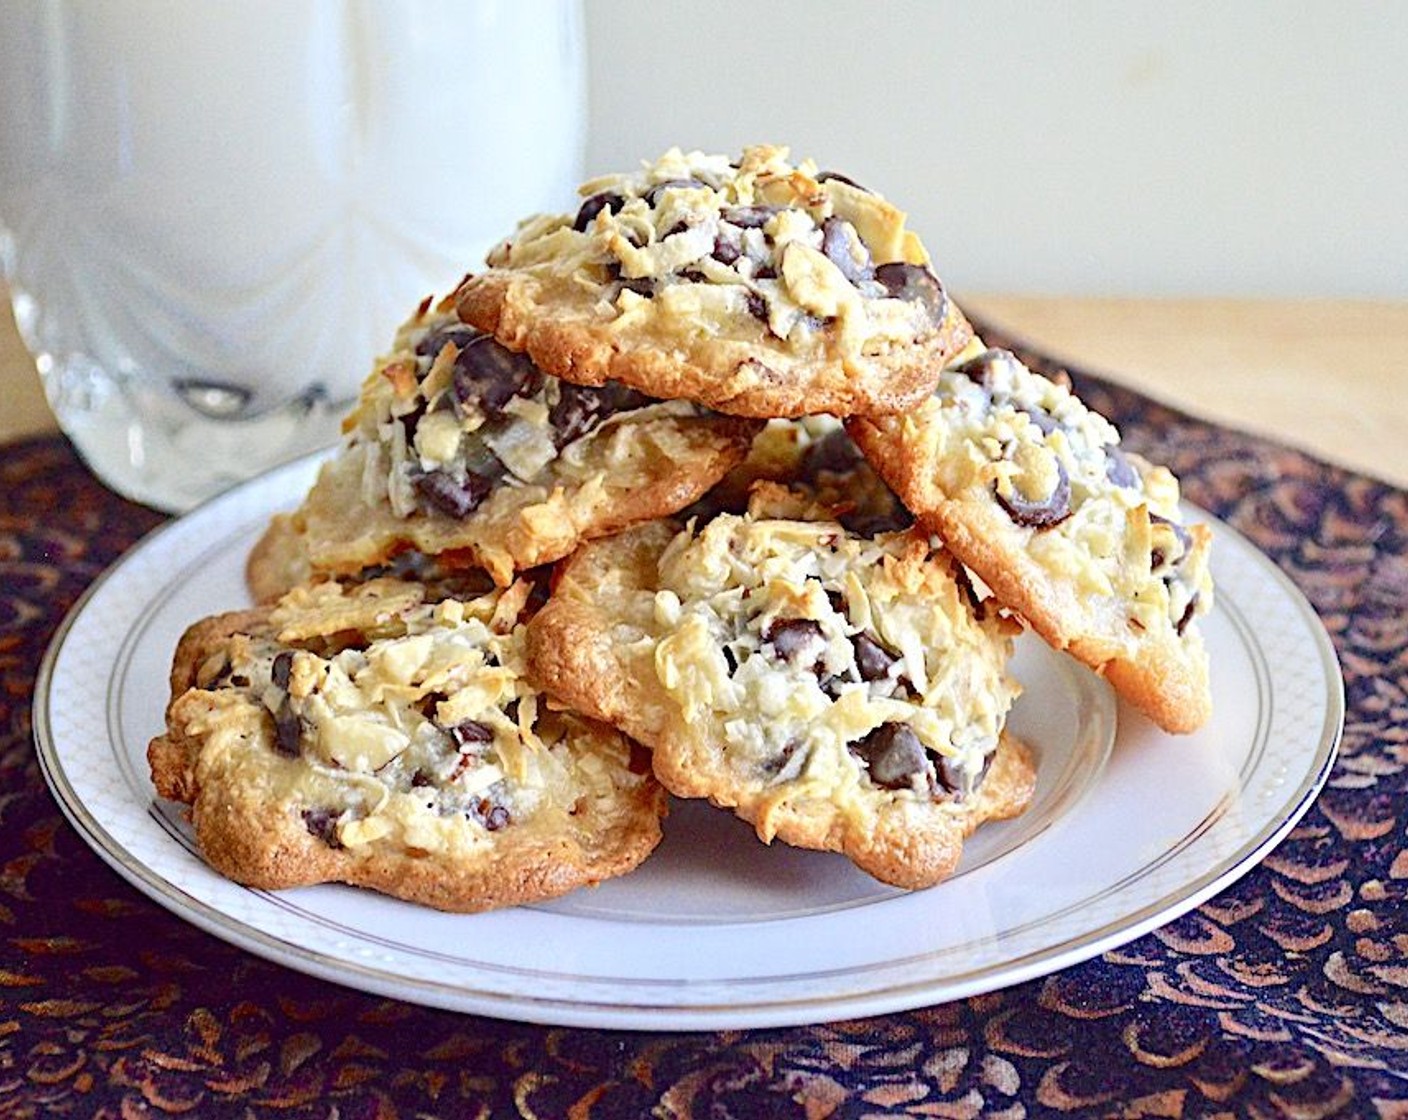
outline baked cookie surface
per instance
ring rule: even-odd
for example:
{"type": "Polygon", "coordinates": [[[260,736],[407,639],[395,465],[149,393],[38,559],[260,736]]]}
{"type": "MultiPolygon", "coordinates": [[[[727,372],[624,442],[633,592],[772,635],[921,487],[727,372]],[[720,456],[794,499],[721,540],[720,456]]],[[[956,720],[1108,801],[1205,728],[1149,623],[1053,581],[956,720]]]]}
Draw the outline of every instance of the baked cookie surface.
{"type": "Polygon", "coordinates": [[[477,598],[431,600],[419,584],[383,578],[349,589],[328,582],[298,589],[273,606],[213,617],[190,627],[175,653],[167,733],[151,742],[147,757],[160,796],[187,803],[198,846],[216,871],[253,887],[275,889],[325,882],[348,883],[450,911],[474,911],[555,896],[633,869],[658,843],[665,798],[639,748],[610,727],[551,709],[523,677],[523,624],[532,588],[524,581],[477,598]]]}
{"type": "Polygon", "coordinates": [[[278,517],[251,554],[247,578],[257,598],[264,602],[309,577],[351,575],[386,563],[406,549],[439,558],[446,567],[480,566],[504,586],[521,570],[558,559],[584,539],[677,511],[699,497],[746,454],[756,423],[713,413],[689,402],[657,401],[616,383],[587,388],[553,378],[456,319],[447,303],[435,308],[424,304],[398,334],[393,350],[364,383],[357,408],[345,422],[346,438],[296,512],[278,517]]]}
{"type": "Polygon", "coordinates": [[[866,872],[906,889],[930,886],[953,872],[965,837],[982,821],[1016,815],[1030,800],[1034,778],[1030,755],[1003,727],[1018,686],[1005,673],[1014,624],[976,608],[952,560],[917,533],[897,533],[872,540],[849,535],[838,523],[722,515],[695,532],[656,522],[586,546],[562,566],[552,596],[527,629],[529,672],[537,684],[566,704],[619,727],[652,749],[652,766],[663,784],[679,797],[707,798],[752,823],[760,839],[843,853],[866,872]]]}
{"type": "Polygon", "coordinates": [[[738,158],[672,150],[637,174],[604,177],[581,187],[585,199],[576,213],[532,217],[488,255],[489,270],[466,279],[458,294],[459,315],[556,376],[589,386],[614,379],[656,397],[690,399],[727,413],[768,418],[894,410],[915,404],[932,389],[939,367],[967,341],[971,330],[930,267],[929,256],[899,210],[877,194],[808,162],[792,165],[784,148],[750,147],[738,158]]]}
{"type": "Polygon", "coordinates": [[[1204,724],[1211,711],[1207,659],[1196,621],[1212,607],[1213,588],[1208,563],[1211,534],[1205,525],[1183,525],[1177,480],[1167,469],[1120,450],[1117,430],[1061,384],[1027,368],[1010,352],[973,346],[971,354],[944,371],[934,394],[909,414],[848,420],[847,428],[868,458],[913,512],[990,588],[997,601],[1025,619],[1044,639],[1105,675],[1122,694],[1169,732],[1188,732],[1204,724]]]}

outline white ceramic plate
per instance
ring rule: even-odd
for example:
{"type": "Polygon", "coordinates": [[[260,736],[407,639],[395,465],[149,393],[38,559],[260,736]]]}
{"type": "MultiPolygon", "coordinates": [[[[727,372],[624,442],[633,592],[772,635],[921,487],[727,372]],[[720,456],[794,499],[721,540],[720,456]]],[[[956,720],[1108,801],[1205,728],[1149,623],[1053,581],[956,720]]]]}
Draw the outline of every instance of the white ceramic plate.
{"type": "Polygon", "coordinates": [[[42,770],[65,813],[101,857],[155,901],[213,934],[281,964],[360,989],[440,1007],[544,1023],[644,1029],[708,1029],[798,1024],[902,1010],[979,993],[1054,971],[1121,944],[1190,909],[1249,870],[1302,816],[1328,773],[1343,722],[1343,690],[1337,660],[1319,620],[1285,577],[1239,535],[1214,523],[1217,605],[1203,625],[1214,665],[1214,719],[1197,735],[1171,738],[1113,699],[1102,680],[1030,638],[1021,640],[1015,668],[1026,686],[1012,725],[1040,754],[1040,784],[1034,805],[1021,819],[983,827],[969,842],[959,874],[933,890],[907,894],[877,884],[838,856],[759,844],[741,821],[697,803],[675,803],[661,848],[634,874],[547,904],[472,916],[445,915],[349,888],[326,886],[276,893],[244,889],[212,873],[198,857],[177,807],[156,801],[146,770],[145,745],[162,727],[170,657],[182,629],[196,618],[249,603],[242,579],[243,558],[270,514],[306,491],[317,461],[306,459],[239,488],[151,535],[102,578],[71,613],[45,659],[36,693],[35,722],[42,770]]]}

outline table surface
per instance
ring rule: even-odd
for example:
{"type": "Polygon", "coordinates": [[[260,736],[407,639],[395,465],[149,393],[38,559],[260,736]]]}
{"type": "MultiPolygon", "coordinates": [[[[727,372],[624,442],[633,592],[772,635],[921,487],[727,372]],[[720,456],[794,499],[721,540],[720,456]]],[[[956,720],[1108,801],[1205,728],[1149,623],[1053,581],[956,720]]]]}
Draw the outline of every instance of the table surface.
{"type": "Polygon", "coordinates": [[[990,297],[966,301],[1002,343],[1036,342],[1027,358],[1047,373],[1068,364],[1083,399],[1118,423],[1129,446],[1175,469],[1189,498],[1245,535],[1303,591],[1325,625],[1344,669],[1347,715],[1338,760],[1321,796],[1273,853],[1198,909],[1119,948],[1048,976],[961,1001],[889,1015],[787,1029],[669,1034],[551,1028],[458,1015],[355,992],[279,967],[211,937],[140,896],[88,849],[45,789],[32,737],[30,704],[41,655],[68,609],[101,572],[163,518],[100,487],[57,436],[14,441],[47,421],[31,374],[11,336],[4,344],[0,466],[0,1115],[319,1117],[775,1117],[1116,1115],[1153,1117],[1260,1116],[1408,1118],[1408,688],[1408,491],[1365,475],[1408,477],[1401,439],[1406,395],[1396,389],[1408,338],[1408,308],[1398,305],[1042,300],[990,297]],[[1290,445],[1310,446],[1357,469],[1335,467],[1290,445]],[[1159,405],[1151,396],[1187,405],[1198,416],[1159,405]]]}
{"type": "MultiPolygon", "coordinates": [[[[1052,356],[1106,376],[1210,420],[1277,439],[1330,460],[1405,486],[1408,481],[1408,301],[1177,299],[1090,298],[977,294],[962,299],[965,308],[1052,356]]],[[[7,405],[0,413],[0,441],[54,428],[32,364],[20,341],[5,299],[0,305],[0,383],[7,405]]]]}

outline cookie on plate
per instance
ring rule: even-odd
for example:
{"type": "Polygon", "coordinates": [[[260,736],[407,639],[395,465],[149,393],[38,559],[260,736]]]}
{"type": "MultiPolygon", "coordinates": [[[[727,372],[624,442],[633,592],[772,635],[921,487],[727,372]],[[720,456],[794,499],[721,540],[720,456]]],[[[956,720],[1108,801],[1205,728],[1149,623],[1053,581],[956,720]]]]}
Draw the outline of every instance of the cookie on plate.
{"type": "Polygon", "coordinates": [[[1167,731],[1189,732],[1204,724],[1211,710],[1207,657],[1196,621],[1211,608],[1213,593],[1208,561],[1211,533],[1204,524],[1183,524],[1177,479],[1166,469],[1120,449],[1117,429],[1082,403],[1067,386],[1031,370],[1008,351],[975,346],[967,357],[945,370],[935,393],[909,414],[853,419],[846,426],[868,458],[909,507],[990,589],[999,602],[1025,619],[1043,638],[1105,675],[1117,690],[1167,731]]]}
{"type": "Polygon", "coordinates": [[[409,549],[438,558],[447,567],[480,566],[503,586],[519,571],[558,559],[584,539],[679,510],[703,494],[746,454],[757,422],[716,414],[691,402],[655,400],[615,382],[588,388],[553,378],[455,317],[448,301],[434,308],[424,303],[399,332],[392,352],[364,383],[357,408],[345,422],[346,438],[297,510],[276,518],[249,558],[248,583],[262,602],[309,577],[355,575],[409,549]]]}
{"type": "Polygon", "coordinates": [[[420,584],[382,578],[351,588],[329,583],[298,588],[274,606],[216,616],[190,627],[175,652],[167,732],[151,742],[147,757],[159,796],[186,803],[200,850],[217,872],[252,887],[274,889],[328,882],[349,883],[445,910],[474,911],[554,896],[631,870],[657,846],[665,799],[640,748],[610,727],[550,708],[523,677],[523,623],[532,591],[526,580],[477,598],[431,600],[420,584]]]}
{"type": "Polygon", "coordinates": [[[723,514],[695,532],[659,521],[586,545],[561,565],[552,596],[527,629],[528,673],[545,691],[575,709],[610,722],[651,748],[653,770],[676,796],[707,799],[752,823],[760,839],[843,853],[875,878],[907,889],[930,886],[953,872],[965,837],[983,821],[1018,814],[1030,800],[1035,775],[1028,750],[1003,730],[1017,687],[1006,671],[1015,624],[977,605],[956,563],[917,531],[861,539],[838,524],[723,514]]]}
{"type": "Polygon", "coordinates": [[[689,399],[731,414],[770,418],[888,411],[916,404],[932,389],[940,367],[967,342],[971,330],[933,272],[928,254],[898,208],[843,176],[819,171],[810,160],[793,166],[784,147],[747,148],[739,159],[674,149],[638,173],[600,178],[581,187],[584,200],[577,212],[531,218],[489,254],[487,271],[468,277],[459,290],[459,315],[552,374],[587,386],[613,379],[655,397],[689,399]]]}

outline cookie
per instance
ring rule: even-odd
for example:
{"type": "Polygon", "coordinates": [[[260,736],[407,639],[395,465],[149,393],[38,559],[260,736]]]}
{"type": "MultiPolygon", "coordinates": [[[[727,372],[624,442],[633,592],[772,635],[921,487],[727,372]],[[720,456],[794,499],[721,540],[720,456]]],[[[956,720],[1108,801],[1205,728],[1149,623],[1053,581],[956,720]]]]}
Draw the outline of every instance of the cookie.
{"type": "Polygon", "coordinates": [[[605,725],[550,708],[523,676],[523,624],[532,588],[524,581],[477,598],[432,600],[420,584],[384,578],[353,587],[322,583],[295,590],[274,606],[217,616],[191,626],[176,650],[166,733],[152,741],[147,754],[157,794],[187,804],[200,852],[219,873],[255,888],[276,889],[328,882],[347,883],[446,910],[475,911],[554,896],[629,871],[659,842],[665,798],[638,746],[605,725]]]}
{"type": "Polygon", "coordinates": [[[457,320],[448,303],[422,306],[398,334],[394,348],[364,384],[343,445],[326,465],[299,509],[274,521],[247,565],[250,585],[261,602],[308,577],[353,575],[411,549],[438,558],[448,567],[480,566],[503,586],[519,571],[558,559],[585,539],[680,510],[705,492],[746,454],[757,422],[722,416],[690,402],[656,400],[616,383],[586,388],[543,374],[531,362],[457,320]]]}
{"type": "Polygon", "coordinates": [[[878,194],[808,162],[792,165],[784,147],[747,148],[735,163],[725,156],[672,150],[637,174],[608,176],[585,184],[577,212],[531,218],[489,254],[487,271],[468,277],[458,292],[459,315],[553,375],[588,386],[615,380],[655,397],[688,399],[734,415],[789,419],[816,412],[843,415],[903,409],[928,395],[944,362],[967,342],[971,330],[930,267],[930,257],[900,211],[878,194]]]}
{"type": "Polygon", "coordinates": [[[794,420],[771,420],[755,438],[747,457],[698,502],[683,512],[680,519],[702,523],[721,513],[741,513],[767,505],[780,495],[784,506],[795,511],[799,498],[809,512],[798,514],[779,507],[769,516],[839,521],[847,530],[865,536],[907,528],[915,519],[858,449],[837,418],[821,415],[794,420]]]}
{"type": "Polygon", "coordinates": [[[1177,481],[1170,472],[1120,448],[1117,429],[1082,403],[1067,386],[1031,370],[1008,351],[974,347],[972,354],[944,371],[935,393],[909,414],[853,419],[846,426],[867,457],[910,509],[990,588],[997,601],[1021,616],[1055,648],[1067,651],[1108,678],[1117,691],[1169,732],[1189,732],[1201,726],[1211,713],[1207,657],[1197,622],[1212,606],[1213,592],[1208,563],[1211,534],[1205,525],[1183,525],[1177,481]]]}
{"type": "Polygon", "coordinates": [[[651,748],[655,775],[676,796],[708,799],[752,823],[760,839],[843,853],[871,875],[902,888],[925,888],[953,873],[965,837],[983,821],[1018,814],[1030,800],[1035,775],[1028,750],[1004,731],[1006,714],[1019,688],[1005,672],[1015,625],[977,605],[959,567],[917,531],[861,539],[835,523],[722,515],[695,532],[661,521],[586,545],[560,567],[552,597],[527,628],[528,670],[534,681],[566,705],[613,724],[651,748]]]}

